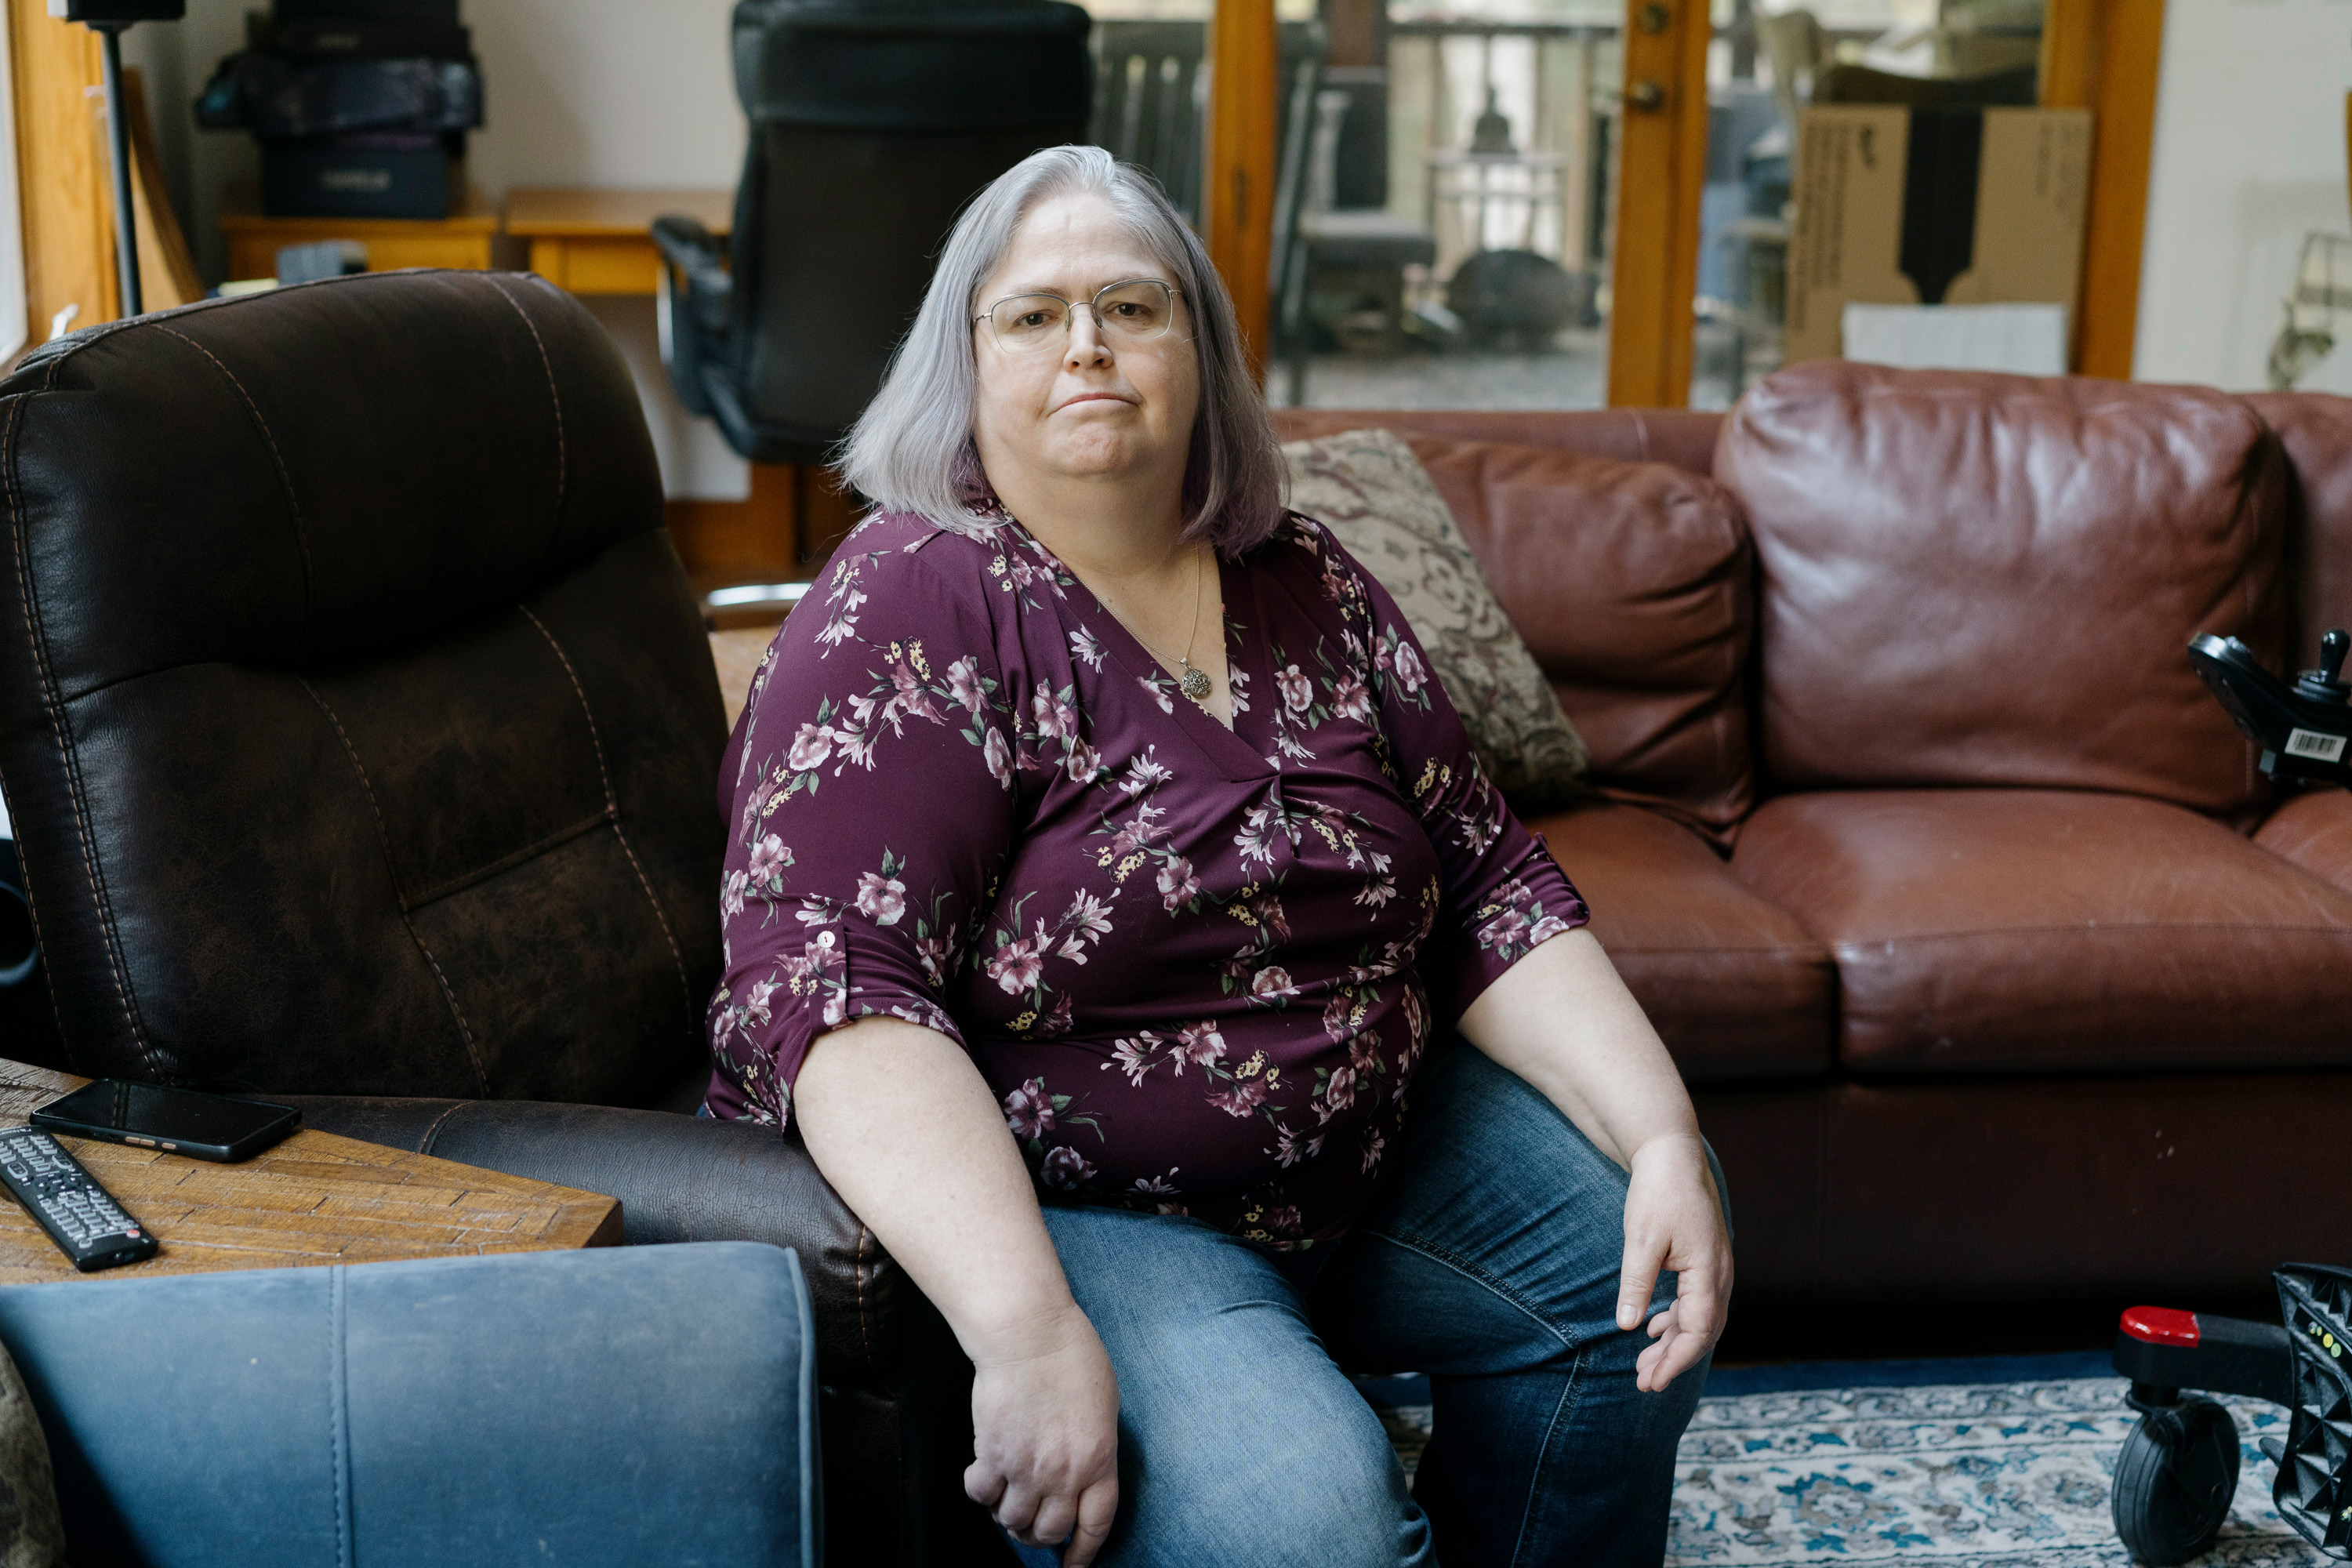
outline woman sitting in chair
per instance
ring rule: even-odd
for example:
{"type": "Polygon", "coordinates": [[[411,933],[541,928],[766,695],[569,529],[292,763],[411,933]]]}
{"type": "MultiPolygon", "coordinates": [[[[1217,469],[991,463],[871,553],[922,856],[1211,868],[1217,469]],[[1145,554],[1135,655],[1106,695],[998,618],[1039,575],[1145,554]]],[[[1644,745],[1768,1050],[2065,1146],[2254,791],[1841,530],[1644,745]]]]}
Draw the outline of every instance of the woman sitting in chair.
{"type": "Polygon", "coordinates": [[[1283,510],[1279,457],[1224,289],[1194,236],[1147,179],[1094,147],[1038,152],[983,191],[957,224],[886,384],[847,443],[846,479],[877,503],[774,643],[728,751],[727,970],[709,1010],[713,1114],[798,1125],[814,1162],[944,1315],[976,1366],[970,1490],[1032,1561],[1127,1565],[1656,1563],[1663,1551],[1674,1454],[1724,1320],[1733,1268],[1717,1181],[1675,1068],[1584,923],[1576,891],[1480,772],[1457,715],[1394,604],[1316,521],[1283,510]],[[1342,1367],[1430,1373],[1436,1426],[1412,1488],[1342,1367]]]}

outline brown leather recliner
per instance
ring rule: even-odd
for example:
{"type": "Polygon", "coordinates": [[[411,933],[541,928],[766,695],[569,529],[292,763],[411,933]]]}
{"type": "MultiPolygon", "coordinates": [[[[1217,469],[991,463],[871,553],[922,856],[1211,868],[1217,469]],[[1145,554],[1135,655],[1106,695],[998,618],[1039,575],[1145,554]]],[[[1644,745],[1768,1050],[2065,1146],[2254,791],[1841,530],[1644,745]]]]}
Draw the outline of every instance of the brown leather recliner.
{"type": "Polygon", "coordinates": [[[664,521],[659,475],[629,372],[589,314],[533,276],[441,272],[360,277],[194,307],[79,332],[32,353],[0,387],[0,488],[9,546],[0,599],[0,765],[57,1007],[56,1041],[0,1040],[0,1051],[74,1071],[259,1092],[298,1103],[310,1125],[620,1197],[628,1242],[754,1239],[798,1248],[814,1298],[833,1562],[970,1561],[992,1543],[959,1484],[969,1446],[968,1375],[950,1336],[792,1139],[689,1115],[708,1075],[700,1017],[719,965],[717,890],[725,833],[714,785],[726,729],[707,639],[664,521]]]}

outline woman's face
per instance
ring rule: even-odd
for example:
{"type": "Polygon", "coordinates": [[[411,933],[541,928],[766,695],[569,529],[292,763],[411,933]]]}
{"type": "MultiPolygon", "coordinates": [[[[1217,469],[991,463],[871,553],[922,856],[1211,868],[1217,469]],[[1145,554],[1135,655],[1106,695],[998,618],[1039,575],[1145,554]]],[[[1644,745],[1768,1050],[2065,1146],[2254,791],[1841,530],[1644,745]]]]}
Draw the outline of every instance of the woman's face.
{"type": "Polygon", "coordinates": [[[1059,479],[1165,478],[1171,489],[1181,481],[1199,400],[1199,376],[1189,302],[1171,291],[1172,320],[1166,334],[1138,342],[1106,334],[1087,304],[1108,285],[1142,279],[1174,284],[1166,268],[1125,232],[1107,203],[1092,195],[1073,195],[1041,203],[1020,225],[1003,260],[978,291],[972,315],[983,317],[999,300],[1044,293],[1073,302],[1066,335],[1034,353],[1005,353],[985,318],[972,324],[978,383],[974,436],[982,463],[1001,495],[1059,479]]]}

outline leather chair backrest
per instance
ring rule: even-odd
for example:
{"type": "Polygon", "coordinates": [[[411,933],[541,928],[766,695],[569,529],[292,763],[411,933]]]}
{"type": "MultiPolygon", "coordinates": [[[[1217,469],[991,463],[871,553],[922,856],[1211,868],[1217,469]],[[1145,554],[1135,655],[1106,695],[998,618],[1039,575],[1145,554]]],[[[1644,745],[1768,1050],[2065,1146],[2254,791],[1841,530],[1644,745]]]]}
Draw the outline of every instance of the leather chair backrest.
{"type": "Polygon", "coordinates": [[[1090,40],[1097,68],[1088,140],[1151,172],[1172,204],[1190,219],[1197,222],[1202,153],[1202,112],[1207,92],[1206,21],[1105,20],[1096,25],[1090,40]]]}
{"type": "Polygon", "coordinates": [[[1760,754],[1770,787],[2023,784],[2133,792],[2226,816],[2252,813],[2268,798],[2252,751],[2198,680],[2183,651],[2193,633],[2239,635],[2276,668],[2285,635],[2284,467],[2275,439],[2244,401],[2206,389],[1885,368],[1823,360],[1781,371],[1750,390],[1725,426],[1715,472],[1744,502],[1760,561],[1760,754]]]}
{"type": "Polygon", "coordinates": [[[0,591],[0,763],[70,1068],[80,1072],[273,1090],[650,1102],[693,1066],[719,955],[715,895],[724,839],[714,776],[725,730],[707,641],[663,520],[661,486],[630,372],[580,304],[533,277],[428,271],[364,276],[193,307],[77,333],[33,353],[0,387],[0,489],[8,541],[0,591]]]}
{"type": "MultiPolygon", "coordinates": [[[[1090,39],[1095,80],[1087,140],[1148,171],[1186,221],[1199,227],[1204,119],[1210,78],[1207,22],[1111,20],[1095,22],[1090,39]]],[[[1319,21],[1286,21],[1278,24],[1276,141],[1281,155],[1280,184],[1294,206],[1302,185],[1314,112],[1313,97],[1328,47],[1326,30],[1319,21]]],[[[1276,201],[1275,277],[1279,292],[1283,247],[1291,243],[1293,225],[1286,226],[1285,199],[1276,201]]]]}
{"type": "Polygon", "coordinates": [[[1030,152],[1086,138],[1092,79],[1086,12],[1060,0],[997,0],[976,5],[849,5],[792,0],[742,0],[733,16],[738,94],[752,124],[731,233],[736,373],[711,388],[715,413],[737,447],[765,460],[822,461],[877,390],[891,353],[915,315],[952,221],[974,195],[1030,152]]]}

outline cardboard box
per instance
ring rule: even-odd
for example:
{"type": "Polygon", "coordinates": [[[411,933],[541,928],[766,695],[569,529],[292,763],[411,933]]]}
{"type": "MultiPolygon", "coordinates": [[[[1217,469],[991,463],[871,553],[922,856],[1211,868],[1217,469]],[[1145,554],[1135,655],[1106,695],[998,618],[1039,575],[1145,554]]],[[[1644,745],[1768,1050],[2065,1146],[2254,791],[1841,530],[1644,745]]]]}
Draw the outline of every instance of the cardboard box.
{"type": "Polygon", "coordinates": [[[1892,106],[1825,106],[1801,111],[1782,363],[1840,355],[1844,304],[2042,303],[2060,305],[2073,321],[2077,300],[2090,166],[2092,116],[2088,110],[1915,109],[1892,106]]]}

